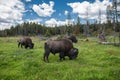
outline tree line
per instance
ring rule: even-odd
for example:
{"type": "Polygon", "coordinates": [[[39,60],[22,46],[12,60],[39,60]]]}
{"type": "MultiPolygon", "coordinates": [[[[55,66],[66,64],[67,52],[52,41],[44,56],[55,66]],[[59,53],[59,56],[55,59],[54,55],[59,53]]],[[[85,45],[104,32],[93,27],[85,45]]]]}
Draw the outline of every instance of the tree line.
{"type": "MultiPolygon", "coordinates": [[[[51,27],[47,27],[47,26],[34,23],[30,22],[32,23],[28,22],[25,22],[21,24],[19,24],[15,26],[11,26],[11,28],[10,29],[0,30],[0,37],[9,36],[20,36],[18,35],[26,36],[30,36],[41,35],[46,36],[59,35],[66,34],[70,35],[68,34],[82,35],[86,36],[85,31],[85,26],[87,25],[83,24],[80,24],[79,20],[78,18],[78,22],[76,24],[72,25],[67,25],[61,26],[57,27],[59,26],[51,27]]],[[[96,35],[97,35],[100,30],[100,29],[102,26],[105,30],[106,34],[108,34],[112,33],[114,29],[113,25],[109,20],[108,23],[97,24],[97,22],[93,24],[89,24],[89,33],[87,34],[95,36],[96,35]]],[[[120,23],[118,21],[118,28],[116,28],[116,32],[120,31],[119,30],[120,23]]]]}

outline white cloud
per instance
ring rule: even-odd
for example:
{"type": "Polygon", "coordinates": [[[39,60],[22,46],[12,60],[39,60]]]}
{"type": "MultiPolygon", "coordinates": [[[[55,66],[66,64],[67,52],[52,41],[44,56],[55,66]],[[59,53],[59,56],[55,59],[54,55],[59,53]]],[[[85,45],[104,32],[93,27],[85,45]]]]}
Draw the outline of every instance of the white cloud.
{"type": "Polygon", "coordinates": [[[33,0],[26,0],[26,2],[31,2],[33,0]]]}
{"type": "Polygon", "coordinates": [[[32,19],[34,20],[27,19],[27,22],[30,22],[40,24],[40,22],[43,20],[38,18],[36,19],[32,19]]]}
{"type": "Polygon", "coordinates": [[[32,9],[35,11],[33,12],[35,12],[40,16],[46,17],[49,16],[50,17],[53,13],[54,12],[56,11],[54,9],[53,11],[54,2],[52,1],[50,1],[49,4],[43,3],[44,4],[35,5],[37,4],[33,5],[32,9]]]}
{"type": "Polygon", "coordinates": [[[53,27],[57,25],[57,20],[53,18],[51,18],[51,19],[46,21],[45,24],[48,26],[53,26],[53,27]]]}
{"type": "MultiPolygon", "coordinates": [[[[52,27],[59,26],[67,25],[68,24],[68,20],[67,19],[64,21],[57,20],[53,18],[52,18],[49,20],[45,21],[45,25],[48,26],[52,27]]],[[[74,19],[70,21],[71,23],[72,25],[74,21],[74,19]]]]}
{"type": "Polygon", "coordinates": [[[117,5],[118,3],[117,10],[119,10],[120,12],[120,7],[119,3],[120,5],[120,0],[117,0],[117,5]]]}
{"type": "Polygon", "coordinates": [[[1,0],[0,3],[0,25],[1,29],[9,28],[13,25],[17,23],[22,21],[23,13],[25,11],[24,4],[19,0],[1,0]]]}
{"type": "Polygon", "coordinates": [[[68,11],[66,9],[64,13],[66,15],[68,15],[68,11]]]}
{"type": "Polygon", "coordinates": [[[81,2],[67,3],[68,7],[69,6],[73,9],[73,13],[77,13],[79,16],[80,17],[84,19],[86,18],[93,19],[98,19],[99,11],[101,11],[101,15],[102,19],[101,18],[102,22],[105,21],[106,21],[106,9],[107,5],[111,4],[112,3],[108,0],[103,0],[102,2],[98,0],[97,0],[93,3],[90,3],[86,1],[84,1],[80,3],[81,2]]]}

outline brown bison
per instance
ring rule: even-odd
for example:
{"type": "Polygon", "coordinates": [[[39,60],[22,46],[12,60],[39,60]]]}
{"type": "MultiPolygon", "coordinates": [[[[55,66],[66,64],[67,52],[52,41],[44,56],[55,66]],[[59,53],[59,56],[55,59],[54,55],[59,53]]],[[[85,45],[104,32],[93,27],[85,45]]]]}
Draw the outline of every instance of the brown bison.
{"type": "Polygon", "coordinates": [[[34,47],[34,42],[33,44],[31,38],[27,37],[23,38],[22,38],[18,40],[18,48],[21,44],[21,49],[23,45],[26,50],[28,47],[31,49],[34,47]]]}
{"type": "Polygon", "coordinates": [[[68,56],[70,60],[71,59],[75,59],[77,57],[78,53],[78,49],[74,48],[73,45],[72,41],[71,41],[68,39],[62,39],[58,40],[53,40],[45,42],[44,47],[45,51],[44,56],[44,60],[45,62],[49,62],[48,57],[50,53],[50,52],[55,55],[57,53],[59,53],[60,60],[65,59],[65,56],[68,56]]]}
{"type": "Polygon", "coordinates": [[[72,35],[70,36],[64,36],[64,38],[66,38],[70,40],[75,43],[79,42],[78,41],[76,37],[72,35]]]}

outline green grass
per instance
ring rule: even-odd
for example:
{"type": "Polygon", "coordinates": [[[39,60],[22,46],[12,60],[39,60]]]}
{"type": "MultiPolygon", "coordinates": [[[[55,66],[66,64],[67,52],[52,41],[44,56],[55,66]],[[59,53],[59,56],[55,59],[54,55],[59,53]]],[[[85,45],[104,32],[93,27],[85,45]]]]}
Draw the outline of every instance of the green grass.
{"type": "Polygon", "coordinates": [[[76,44],[74,44],[75,47],[79,49],[79,54],[76,60],[68,60],[70,59],[66,57],[66,60],[62,61],[59,61],[59,57],[57,53],[54,57],[54,55],[50,54],[49,59],[50,63],[45,63],[43,60],[43,55],[44,51],[43,47],[44,41],[40,41],[37,37],[34,37],[32,38],[34,43],[35,43],[35,48],[33,49],[26,49],[18,48],[17,45],[17,40],[20,38],[16,37],[7,37],[3,38],[0,38],[0,80],[120,80],[120,47],[116,47],[109,45],[104,45],[96,43],[96,39],[95,41],[94,38],[90,38],[88,42],[80,41],[76,44]]]}

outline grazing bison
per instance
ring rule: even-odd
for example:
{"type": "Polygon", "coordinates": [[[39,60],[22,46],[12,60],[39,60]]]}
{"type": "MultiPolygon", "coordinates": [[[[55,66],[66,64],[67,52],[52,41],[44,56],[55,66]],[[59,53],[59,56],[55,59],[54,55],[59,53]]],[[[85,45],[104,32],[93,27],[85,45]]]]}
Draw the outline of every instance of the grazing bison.
{"type": "Polygon", "coordinates": [[[31,50],[34,46],[34,42],[33,44],[32,41],[29,37],[24,37],[26,38],[22,38],[18,40],[18,48],[21,44],[21,49],[23,45],[27,50],[28,46],[31,50]]]}
{"type": "Polygon", "coordinates": [[[64,36],[64,38],[66,38],[70,40],[75,43],[79,42],[78,41],[76,37],[72,35],[70,36],[64,36]]]}
{"type": "Polygon", "coordinates": [[[45,51],[44,56],[44,61],[46,62],[50,62],[48,61],[48,57],[50,53],[50,52],[55,55],[57,53],[59,53],[60,60],[65,59],[65,56],[68,56],[70,60],[71,59],[75,59],[77,57],[78,53],[78,49],[74,48],[72,43],[73,42],[68,39],[61,39],[59,40],[53,40],[45,42],[44,47],[45,51]]]}

